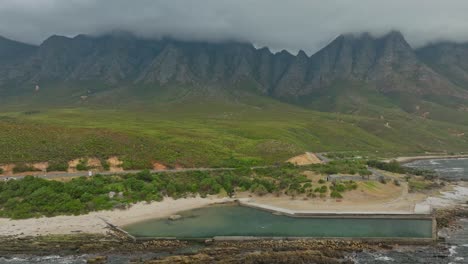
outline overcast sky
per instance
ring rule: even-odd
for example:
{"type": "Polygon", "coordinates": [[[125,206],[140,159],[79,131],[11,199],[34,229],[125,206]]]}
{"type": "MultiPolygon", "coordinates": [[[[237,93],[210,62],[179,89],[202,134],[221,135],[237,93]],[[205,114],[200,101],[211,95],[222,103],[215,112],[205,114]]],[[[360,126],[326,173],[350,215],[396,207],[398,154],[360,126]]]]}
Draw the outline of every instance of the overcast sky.
{"type": "Polygon", "coordinates": [[[268,46],[274,50],[287,49],[293,52],[303,48],[310,55],[341,33],[356,33],[368,31],[374,34],[382,34],[393,29],[400,30],[413,46],[419,46],[431,41],[443,40],[468,41],[468,0],[0,0],[0,35],[31,43],[39,43],[52,34],[71,36],[82,33],[95,34],[115,30],[129,31],[147,37],[155,37],[169,35],[175,38],[205,40],[217,40],[232,39],[252,42],[259,46],[268,46]]]}

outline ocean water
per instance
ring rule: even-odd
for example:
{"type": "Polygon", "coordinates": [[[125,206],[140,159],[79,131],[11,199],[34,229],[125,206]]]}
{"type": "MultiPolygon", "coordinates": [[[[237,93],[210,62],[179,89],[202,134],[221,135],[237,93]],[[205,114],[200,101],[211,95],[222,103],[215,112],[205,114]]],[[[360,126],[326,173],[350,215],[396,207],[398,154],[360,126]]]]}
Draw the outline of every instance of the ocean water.
{"type": "Polygon", "coordinates": [[[441,178],[449,180],[468,180],[468,158],[461,158],[459,159],[445,159],[425,160],[421,160],[415,161],[405,164],[405,166],[416,168],[430,169],[435,171],[439,176],[441,178]]]}

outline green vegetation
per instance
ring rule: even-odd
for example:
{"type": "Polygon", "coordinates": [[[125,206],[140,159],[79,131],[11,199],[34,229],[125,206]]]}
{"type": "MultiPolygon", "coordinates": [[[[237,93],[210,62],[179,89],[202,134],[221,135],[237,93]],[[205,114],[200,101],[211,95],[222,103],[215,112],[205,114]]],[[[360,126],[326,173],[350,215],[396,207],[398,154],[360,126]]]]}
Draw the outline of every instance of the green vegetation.
{"type": "Polygon", "coordinates": [[[76,169],[79,171],[86,171],[90,169],[90,167],[86,164],[88,163],[88,159],[80,159],[78,165],[77,163],[76,169]]]}
{"type": "Polygon", "coordinates": [[[372,174],[371,172],[367,170],[366,162],[363,160],[333,160],[328,163],[324,164],[318,164],[307,166],[309,168],[319,173],[328,175],[333,174],[352,174],[350,175],[358,174],[362,176],[366,176],[372,174]]]}
{"type": "Polygon", "coordinates": [[[353,181],[342,181],[338,182],[332,182],[332,184],[330,187],[331,192],[330,195],[331,198],[335,198],[339,199],[343,198],[342,194],[340,194],[346,191],[355,190],[359,187],[358,186],[357,183],[353,181]]]}
{"type": "Polygon", "coordinates": [[[68,169],[68,163],[65,161],[50,161],[47,170],[50,171],[67,171],[68,169]]]}
{"type": "Polygon", "coordinates": [[[334,198],[338,198],[339,199],[344,197],[340,194],[341,193],[335,190],[333,190],[330,195],[330,197],[334,198]]]}
{"type": "Polygon", "coordinates": [[[3,174],[4,172],[3,168],[0,168],[0,174],[3,174]]]}
{"type": "Polygon", "coordinates": [[[408,181],[409,191],[414,192],[429,190],[435,187],[434,183],[427,181],[419,179],[409,179],[408,181]]]}
{"type": "Polygon", "coordinates": [[[19,173],[26,172],[39,171],[39,170],[28,164],[24,163],[19,163],[14,165],[16,166],[13,169],[13,173],[19,173]]]}
{"type": "MultiPolygon", "coordinates": [[[[199,194],[203,196],[223,193],[231,196],[237,191],[250,191],[259,195],[270,193],[279,194],[284,193],[293,197],[300,194],[306,194],[310,197],[315,196],[313,186],[310,179],[300,173],[306,169],[321,172],[331,165],[342,169],[350,167],[349,161],[336,161],[333,165],[323,164],[306,167],[298,167],[291,165],[285,165],[280,167],[260,168],[256,169],[242,168],[234,170],[212,171],[200,171],[169,173],[151,173],[147,170],[134,175],[130,174],[119,176],[100,176],[75,178],[68,182],[51,181],[39,178],[29,177],[19,180],[0,182],[0,216],[15,218],[24,218],[42,216],[51,216],[65,214],[83,214],[91,211],[118,208],[124,208],[133,203],[141,201],[159,201],[165,196],[179,198],[199,194]]],[[[353,181],[337,183],[330,187],[331,191],[342,192],[358,188],[353,181]]],[[[329,189],[325,184],[314,189],[323,197],[327,194],[329,189]]]]}
{"type": "Polygon", "coordinates": [[[367,157],[394,156],[403,154],[445,150],[460,151],[468,147],[467,139],[454,136],[452,131],[468,133],[468,127],[420,118],[383,104],[370,105],[370,109],[352,114],[342,114],[318,112],[248,93],[223,90],[209,98],[189,87],[133,87],[129,89],[115,90],[115,93],[101,97],[91,94],[85,103],[80,100],[78,95],[87,93],[89,87],[55,87],[46,83],[37,96],[10,100],[0,105],[0,163],[8,163],[70,160],[85,157],[96,157],[103,160],[116,155],[124,162],[123,169],[142,169],[151,168],[151,162],[157,160],[170,167],[241,167],[282,162],[305,151],[331,152],[330,157],[367,157]],[[388,121],[391,125],[391,129],[384,126],[388,121]]]}

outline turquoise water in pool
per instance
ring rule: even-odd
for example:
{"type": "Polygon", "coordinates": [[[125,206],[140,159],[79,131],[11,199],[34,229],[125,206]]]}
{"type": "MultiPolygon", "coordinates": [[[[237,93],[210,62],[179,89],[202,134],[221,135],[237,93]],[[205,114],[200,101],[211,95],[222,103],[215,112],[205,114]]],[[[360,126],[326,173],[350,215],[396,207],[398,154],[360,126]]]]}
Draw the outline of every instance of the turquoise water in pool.
{"type": "Polygon", "coordinates": [[[163,219],[150,220],[123,227],[132,235],[139,237],[165,237],[188,238],[209,238],[217,236],[247,236],[270,237],[345,237],[368,238],[432,238],[432,220],[398,219],[368,219],[338,218],[296,218],[287,216],[275,215],[269,212],[246,207],[231,205],[223,205],[202,208],[179,213],[184,218],[174,221],[163,219]]]}

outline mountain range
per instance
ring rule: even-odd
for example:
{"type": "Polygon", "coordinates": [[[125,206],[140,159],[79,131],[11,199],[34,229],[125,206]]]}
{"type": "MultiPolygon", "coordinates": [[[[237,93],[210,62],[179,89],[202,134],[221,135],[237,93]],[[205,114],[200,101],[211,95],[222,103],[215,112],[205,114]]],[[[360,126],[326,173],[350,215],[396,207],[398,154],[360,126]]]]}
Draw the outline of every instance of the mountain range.
{"type": "Polygon", "coordinates": [[[407,153],[465,151],[468,143],[468,44],[441,42],[415,48],[411,47],[400,32],[394,31],[379,37],[368,34],[343,34],[311,56],[302,51],[295,55],[285,51],[275,53],[266,48],[257,48],[252,44],[233,41],[216,42],[184,41],[169,38],[157,39],[143,39],[127,33],[107,34],[98,36],[80,35],[74,37],[52,36],[39,45],[31,45],[0,37],[0,147],[6,150],[0,156],[0,162],[15,162],[72,159],[85,156],[106,158],[115,155],[123,157],[129,168],[141,168],[153,160],[176,166],[228,166],[239,164],[262,164],[280,161],[303,151],[348,151],[361,150],[373,153],[407,153]]]}
{"type": "Polygon", "coordinates": [[[421,97],[432,96],[462,99],[468,99],[468,44],[444,43],[433,44],[414,50],[399,32],[393,31],[381,37],[374,37],[369,34],[353,35],[341,35],[315,54],[309,57],[301,50],[296,56],[284,51],[273,53],[267,48],[256,49],[252,44],[235,42],[208,43],[179,41],[171,39],[152,40],[148,39],[140,39],[129,34],[113,34],[98,36],[79,35],[73,38],[53,35],[38,46],[18,42],[0,37],[0,86],[3,91],[24,88],[51,82],[96,82],[109,87],[146,84],[185,84],[197,86],[228,87],[239,82],[247,81],[253,84],[255,92],[284,100],[295,101],[316,95],[326,93],[327,89],[337,83],[349,82],[366,84],[382,94],[405,93],[421,97]]]}

